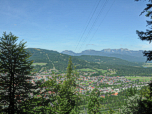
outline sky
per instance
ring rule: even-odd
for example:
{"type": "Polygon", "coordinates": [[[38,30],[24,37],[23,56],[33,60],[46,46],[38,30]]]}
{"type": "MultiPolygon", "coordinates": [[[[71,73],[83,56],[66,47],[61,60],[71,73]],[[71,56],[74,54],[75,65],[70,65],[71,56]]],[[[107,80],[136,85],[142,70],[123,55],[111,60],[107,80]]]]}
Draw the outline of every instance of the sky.
{"type": "Polygon", "coordinates": [[[139,16],[141,13],[147,6],[146,4],[150,3],[149,0],[142,0],[137,2],[134,0],[12,0],[0,0],[1,7],[0,8],[0,37],[2,37],[4,32],[7,34],[11,33],[15,36],[19,37],[16,43],[19,44],[23,39],[22,43],[27,42],[25,45],[25,48],[38,48],[57,51],[60,52],[67,50],[72,51],[76,53],[81,53],[82,51],[91,49],[92,50],[100,51],[104,49],[115,49],[126,48],[130,50],[145,50],[147,51],[152,49],[152,45],[147,41],[143,41],[139,39],[138,34],[136,34],[136,30],[142,31],[146,32],[146,29],[150,30],[150,26],[146,27],[147,23],[146,20],[150,21],[150,17],[146,17],[146,12],[139,16]]]}

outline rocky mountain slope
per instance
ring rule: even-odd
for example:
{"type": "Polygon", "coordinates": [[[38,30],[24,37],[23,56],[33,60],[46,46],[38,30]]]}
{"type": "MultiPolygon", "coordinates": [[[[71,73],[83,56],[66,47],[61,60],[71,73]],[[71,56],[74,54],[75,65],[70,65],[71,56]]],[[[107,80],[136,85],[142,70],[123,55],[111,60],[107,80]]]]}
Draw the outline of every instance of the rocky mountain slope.
{"type": "MultiPolygon", "coordinates": [[[[118,58],[132,62],[146,62],[147,58],[148,57],[143,56],[143,53],[141,53],[145,51],[143,50],[137,50],[139,51],[130,50],[121,48],[119,49],[104,49],[100,51],[92,50],[85,50],[80,53],[76,53],[72,51],[67,50],[60,52],[63,54],[65,54],[73,56],[89,55],[103,56],[110,57],[114,57],[118,58]]],[[[150,63],[152,62],[148,62],[146,63],[150,63]]]]}

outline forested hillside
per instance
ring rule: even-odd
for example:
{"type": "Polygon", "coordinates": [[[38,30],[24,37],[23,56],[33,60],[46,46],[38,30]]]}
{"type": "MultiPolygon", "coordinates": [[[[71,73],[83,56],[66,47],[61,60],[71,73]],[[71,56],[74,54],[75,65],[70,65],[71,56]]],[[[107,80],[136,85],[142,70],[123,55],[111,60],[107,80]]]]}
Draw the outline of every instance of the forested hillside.
{"type": "Polygon", "coordinates": [[[139,63],[135,62],[131,62],[124,60],[114,57],[99,56],[89,55],[81,55],[83,56],[79,56],[75,57],[77,58],[91,62],[95,62],[100,64],[104,63],[102,64],[118,65],[135,66],[139,66],[142,67],[143,63],[141,62],[139,63]]]}
{"type": "MultiPolygon", "coordinates": [[[[116,71],[116,74],[112,74],[112,76],[118,75],[120,76],[129,75],[127,76],[134,75],[144,76],[151,75],[152,73],[152,72],[151,68],[144,68],[142,67],[142,63],[128,62],[128,61],[113,57],[94,56],[85,55],[83,55],[78,57],[72,56],[72,59],[73,63],[76,67],[76,69],[89,68],[94,69],[92,68],[104,69],[102,70],[112,69],[116,71]]],[[[68,61],[69,55],[61,54],[55,51],[42,49],[31,48],[27,48],[27,51],[31,53],[33,55],[28,59],[30,60],[34,60],[34,63],[48,63],[44,66],[48,69],[54,68],[52,67],[54,66],[57,70],[65,72],[66,70],[66,66],[68,65],[68,61]]],[[[37,65],[35,68],[35,69],[39,69],[42,67],[37,65]]]]}

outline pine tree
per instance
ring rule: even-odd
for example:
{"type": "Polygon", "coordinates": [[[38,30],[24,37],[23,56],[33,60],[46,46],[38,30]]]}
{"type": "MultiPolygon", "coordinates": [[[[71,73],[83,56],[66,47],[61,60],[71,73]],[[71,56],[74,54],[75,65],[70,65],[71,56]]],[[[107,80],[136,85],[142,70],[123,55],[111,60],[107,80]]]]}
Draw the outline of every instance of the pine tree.
{"type": "Polygon", "coordinates": [[[112,114],[116,112],[110,108],[111,107],[108,107],[110,111],[109,112],[108,110],[109,114],[112,114]]]}
{"type": "MultiPolygon", "coordinates": [[[[146,108],[143,110],[146,110],[146,113],[152,113],[152,99],[151,101],[152,93],[152,82],[150,83],[148,83],[150,88],[150,92],[149,96],[150,94],[150,98],[146,100],[140,102],[140,106],[144,106],[146,108]]],[[[146,40],[151,42],[148,43],[151,43],[152,37],[151,31],[152,32],[151,30],[145,30],[148,32],[142,32],[144,31],[139,32],[137,29],[136,32],[141,40],[146,40]]],[[[150,61],[152,60],[152,56],[150,55],[152,55],[152,51],[145,51],[143,52],[144,56],[147,56],[147,61],[145,62],[150,61]]],[[[145,16],[148,17],[152,14],[152,11],[148,11],[146,10],[149,10],[152,6],[152,4],[146,4],[147,6],[148,7],[144,9],[145,11],[143,11],[140,15],[146,11],[147,11],[148,12],[145,16]]],[[[152,21],[147,21],[147,23],[148,25],[146,26],[151,25],[152,23],[152,21]]],[[[134,1],[138,1],[140,0],[136,0],[134,1]]],[[[151,1],[152,3],[152,0],[148,0],[151,1]]],[[[151,18],[152,20],[152,15],[151,18]]]]}
{"type": "Polygon", "coordinates": [[[128,97],[135,96],[133,95],[137,94],[137,92],[138,92],[136,87],[132,87],[132,85],[130,89],[129,87],[126,91],[125,95],[128,97]]]}
{"type": "MultiPolygon", "coordinates": [[[[1,38],[0,47],[1,51],[0,62],[1,66],[0,67],[0,73],[8,73],[7,76],[0,75],[0,82],[5,82],[0,84],[2,85],[0,86],[2,91],[1,94],[1,103],[3,102],[7,103],[8,107],[9,108],[0,109],[4,112],[6,112],[9,114],[19,113],[23,113],[24,111],[24,109],[30,109],[27,107],[29,107],[33,104],[29,104],[25,105],[24,102],[25,100],[30,99],[29,93],[33,93],[33,90],[36,90],[38,86],[38,84],[37,82],[35,87],[32,83],[28,83],[27,80],[31,80],[33,78],[29,77],[30,73],[30,71],[34,68],[30,65],[34,62],[32,61],[27,61],[27,57],[28,59],[30,57],[29,53],[26,52],[24,48],[26,46],[24,46],[26,42],[22,44],[20,41],[20,44],[18,46],[14,43],[16,42],[18,37],[15,36],[10,32],[9,36],[8,34],[7,36],[5,31],[4,33],[4,37],[1,38]],[[22,109],[21,107],[22,105],[22,109]]],[[[35,94],[38,92],[34,92],[35,94]]],[[[41,84],[40,82],[39,85],[41,84]]],[[[3,105],[5,104],[0,104],[3,105]]]]}
{"type": "Polygon", "coordinates": [[[92,91],[89,96],[88,110],[88,113],[91,114],[99,114],[102,112],[99,111],[100,107],[100,103],[103,102],[104,99],[101,97],[100,96],[100,91],[96,88],[93,90],[92,91]]]}
{"type": "MultiPolygon", "coordinates": [[[[57,113],[62,114],[62,113],[67,114],[79,114],[79,109],[78,104],[79,106],[80,102],[83,102],[81,96],[81,94],[78,94],[75,89],[77,85],[76,84],[76,80],[79,76],[79,74],[75,71],[74,73],[72,70],[72,63],[71,58],[70,56],[69,63],[67,69],[67,75],[64,77],[67,78],[63,81],[59,81],[62,83],[58,83],[57,80],[57,76],[54,75],[52,80],[50,77],[49,80],[45,82],[40,86],[43,87],[47,87],[46,91],[51,91],[55,93],[53,97],[51,95],[47,96],[50,97],[46,100],[48,101],[52,104],[51,105],[43,106],[36,108],[39,109],[48,110],[47,112],[51,114],[53,113],[53,114],[57,112],[57,113]],[[73,73],[73,76],[70,74],[73,73]]],[[[58,74],[59,80],[63,77],[59,75],[58,74]]]]}
{"type": "Polygon", "coordinates": [[[134,96],[128,97],[129,98],[125,101],[127,102],[125,105],[121,106],[121,111],[120,112],[124,114],[144,114],[144,111],[146,110],[140,110],[144,108],[141,107],[141,104],[143,100],[143,99],[140,95],[136,94],[134,96]]]}
{"type": "MultiPolygon", "coordinates": [[[[81,94],[77,93],[76,92],[76,81],[78,77],[78,74],[75,70],[75,73],[72,70],[72,66],[73,66],[71,58],[71,56],[70,56],[68,65],[67,69],[67,73],[66,80],[64,80],[64,81],[59,92],[58,102],[60,106],[60,112],[62,111],[66,111],[63,113],[68,114],[71,112],[75,113],[73,112],[75,111],[73,110],[78,111],[79,108],[78,107],[79,102],[83,102],[81,98],[81,94]],[[73,76],[72,74],[73,73],[73,76]],[[75,74],[75,77],[74,75],[75,74]]],[[[74,112],[77,113],[79,112],[74,112]]],[[[75,65],[74,68],[75,69],[75,65]]]]}
{"type": "MultiPolygon", "coordinates": [[[[61,85],[59,84],[57,84],[57,80],[56,80],[55,76],[51,77],[54,79],[49,78],[47,81],[43,82],[44,83],[40,85],[40,88],[44,88],[46,89],[42,92],[41,90],[41,93],[38,94],[41,95],[41,98],[36,98],[31,100],[38,100],[39,102],[39,103],[33,110],[32,108],[32,112],[38,112],[39,110],[44,113],[46,113],[53,114],[57,112],[57,105],[58,105],[56,96],[57,96],[59,90],[61,85]],[[52,93],[55,92],[55,94],[50,94],[49,96],[48,91],[51,91],[52,93]],[[42,98],[46,97],[45,98],[47,97],[47,99],[43,100],[42,98]]],[[[53,74],[53,71],[52,72],[53,74]]]]}

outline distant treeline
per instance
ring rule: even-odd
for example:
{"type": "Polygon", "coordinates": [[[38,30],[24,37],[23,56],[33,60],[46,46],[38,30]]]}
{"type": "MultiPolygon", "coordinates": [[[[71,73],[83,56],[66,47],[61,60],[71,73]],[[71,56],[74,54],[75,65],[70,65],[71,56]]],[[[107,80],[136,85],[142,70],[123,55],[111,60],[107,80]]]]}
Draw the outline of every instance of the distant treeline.
{"type": "MultiPolygon", "coordinates": [[[[91,69],[95,68],[100,69],[106,70],[108,69],[112,69],[116,71],[116,74],[112,74],[111,76],[123,76],[125,75],[130,76],[134,75],[143,76],[147,76],[152,75],[152,68],[144,68],[141,66],[145,63],[135,63],[126,61],[121,59],[110,57],[96,56],[92,56],[87,55],[83,56],[79,56],[79,57],[72,56],[72,62],[75,67],[76,65],[76,69],[90,68],[91,69]],[[96,62],[100,62],[101,63],[96,63],[96,62]],[[136,67],[137,66],[139,67],[136,67]]],[[[36,65],[35,68],[36,70],[34,71],[39,71],[42,67],[46,67],[46,69],[52,69],[54,63],[54,67],[58,70],[62,72],[66,72],[67,71],[66,68],[67,68],[69,55],[61,54],[55,51],[45,50],[40,49],[40,51],[33,48],[29,48],[28,51],[33,55],[28,59],[30,60],[34,60],[34,63],[47,63],[46,65],[42,66],[36,65]]],[[[97,72],[100,74],[101,74],[101,72],[97,72]]]]}

